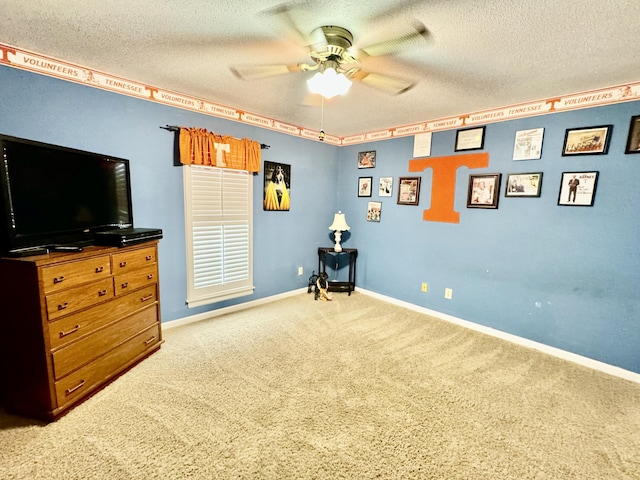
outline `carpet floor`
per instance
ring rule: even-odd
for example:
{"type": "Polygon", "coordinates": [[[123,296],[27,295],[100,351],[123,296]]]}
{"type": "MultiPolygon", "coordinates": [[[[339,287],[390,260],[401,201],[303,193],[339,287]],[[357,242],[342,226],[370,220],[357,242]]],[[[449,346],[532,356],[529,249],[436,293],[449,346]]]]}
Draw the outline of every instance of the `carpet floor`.
{"type": "Polygon", "coordinates": [[[640,385],[596,371],[357,293],[335,294],[332,302],[314,301],[313,296],[302,293],[264,305],[165,330],[162,349],[53,424],[45,424],[0,412],[0,479],[76,479],[449,479],[577,479],[640,479],[640,385]]]}

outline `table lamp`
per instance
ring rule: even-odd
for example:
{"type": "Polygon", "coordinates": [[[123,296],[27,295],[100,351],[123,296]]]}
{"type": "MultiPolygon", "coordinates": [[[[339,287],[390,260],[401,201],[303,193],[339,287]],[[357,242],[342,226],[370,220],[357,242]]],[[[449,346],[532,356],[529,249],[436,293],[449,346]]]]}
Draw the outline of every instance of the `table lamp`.
{"type": "Polygon", "coordinates": [[[351,229],[346,222],[345,215],[340,211],[334,215],[333,223],[328,227],[331,230],[335,231],[335,241],[334,252],[341,252],[342,248],[340,244],[341,236],[342,231],[347,231],[351,229]]]}

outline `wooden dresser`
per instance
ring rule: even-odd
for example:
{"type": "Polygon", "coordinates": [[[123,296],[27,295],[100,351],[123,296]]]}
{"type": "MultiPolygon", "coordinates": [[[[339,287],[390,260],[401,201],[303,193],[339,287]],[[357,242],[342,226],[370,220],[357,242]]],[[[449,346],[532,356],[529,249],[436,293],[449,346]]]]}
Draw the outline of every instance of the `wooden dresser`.
{"type": "Polygon", "coordinates": [[[0,338],[2,353],[2,382],[0,394],[7,411],[50,421],[55,419],[153,352],[160,348],[162,340],[161,334],[157,255],[158,241],[153,241],[122,248],[93,246],[76,253],[54,253],[32,257],[0,259],[0,338]]]}

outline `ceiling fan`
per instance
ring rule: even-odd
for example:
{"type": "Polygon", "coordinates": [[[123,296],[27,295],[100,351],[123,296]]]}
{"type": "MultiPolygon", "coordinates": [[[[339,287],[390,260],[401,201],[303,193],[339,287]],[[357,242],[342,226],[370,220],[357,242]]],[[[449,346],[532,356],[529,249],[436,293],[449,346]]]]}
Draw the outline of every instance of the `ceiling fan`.
{"type": "MultiPolygon", "coordinates": [[[[298,72],[316,71],[320,74],[326,73],[339,78],[347,83],[346,88],[354,81],[362,83],[389,94],[396,95],[406,92],[415,85],[415,81],[383,73],[376,73],[363,70],[360,65],[361,61],[367,57],[388,55],[424,42],[428,36],[428,31],[422,23],[417,22],[413,24],[407,33],[363,48],[354,48],[354,38],[351,32],[343,27],[335,25],[326,25],[316,28],[307,35],[301,32],[289,14],[288,7],[282,7],[272,13],[278,14],[284,17],[288,25],[298,36],[309,50],[310,63],[259,65],[261,64],[235,65],[230,68],[236,76],[244,80],[254,80],[279,75],[298,72]]],[[[323,97],[330,98],[327,94],[322,93],[323,97]]],[[[310,83],[310,89],[314,91],[310,83]]]]}

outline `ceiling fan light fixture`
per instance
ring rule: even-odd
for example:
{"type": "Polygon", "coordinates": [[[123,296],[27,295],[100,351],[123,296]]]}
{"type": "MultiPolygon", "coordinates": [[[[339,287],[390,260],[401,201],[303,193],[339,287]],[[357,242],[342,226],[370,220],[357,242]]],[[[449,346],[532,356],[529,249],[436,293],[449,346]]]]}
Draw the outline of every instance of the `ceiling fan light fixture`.
{"type": "Polygon", "coordinates": [[[342,72],[338,74],[334,68],[329,67],[322,72],[317,73],[307,81],[308,87],[312,93],[319,94],[328,99],[338,95],[343,95],[348,91],[352,83],[342,72]]]}

